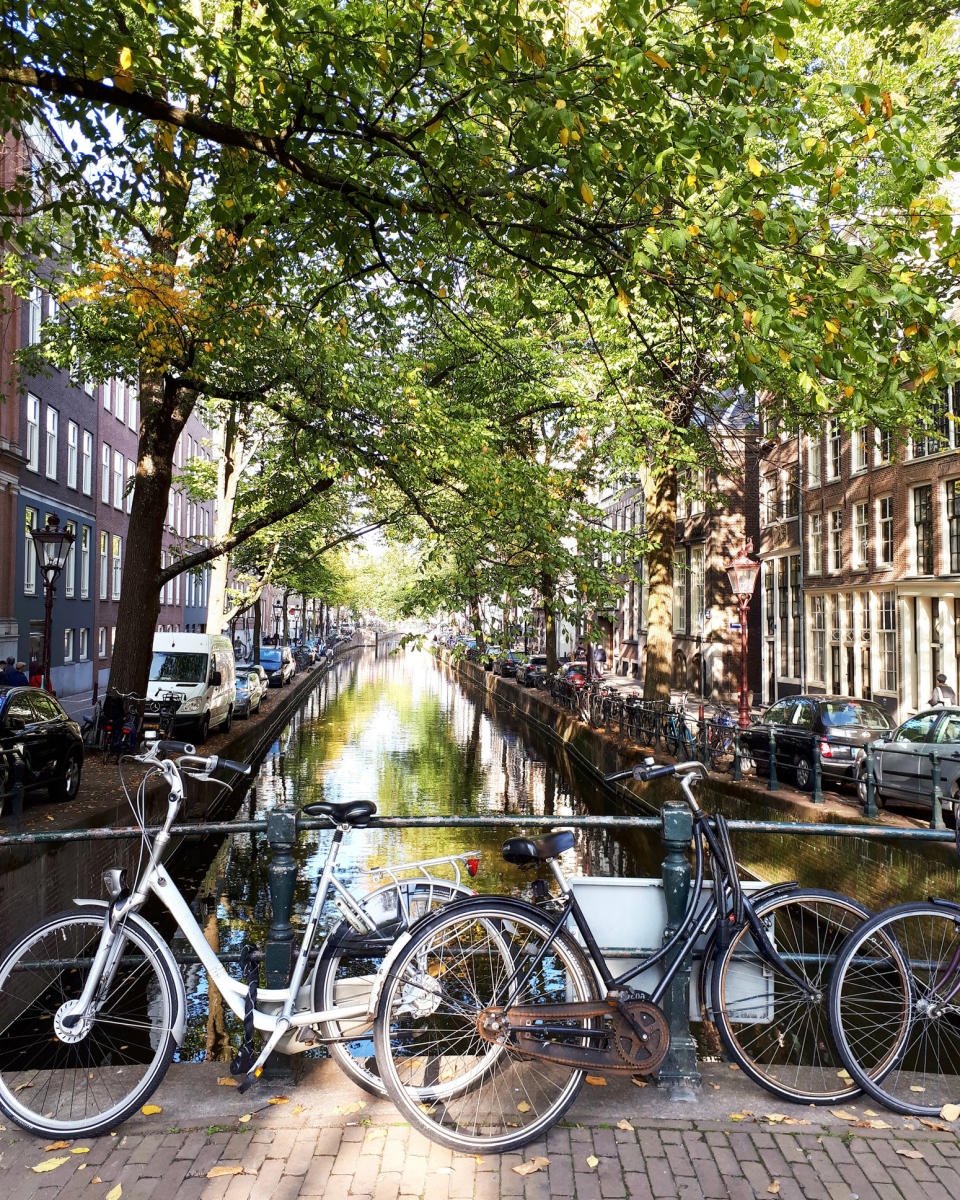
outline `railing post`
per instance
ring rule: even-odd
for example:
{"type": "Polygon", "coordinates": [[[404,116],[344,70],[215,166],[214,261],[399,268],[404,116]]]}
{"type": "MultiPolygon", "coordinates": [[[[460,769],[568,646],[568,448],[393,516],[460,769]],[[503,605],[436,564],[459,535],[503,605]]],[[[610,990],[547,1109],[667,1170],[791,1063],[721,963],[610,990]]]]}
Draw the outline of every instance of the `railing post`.
{"type": "Polygon", "coordinates": [[[737,782],[741,781],[743,777],[742,768],[742,759],[740,737],[740,729],[738,725],[734,727],[734,750],[732,772],[732,777],[733,781],[737,782]]]}
{"type": "Polygon", "coordinates": [[[779,787],[777,775],[776,760],[776,736],[773,728],[771,725],[768,730],[768,791],[778,791],[779,787]]]}
{"type": "MultiPolygon", "coordinates": [[[[670,1048],[659,1071],[658,1082],[667,1088],[671,1100],[696,1101],[701,1097],[701,1078],[697,1068],[696,1045],[689,1026],[691,960],[689,953],[674,977],[663,999],[664,1014],[670,1027],[671,1041],[670,1048]]],[[[692,815],[687,805],[670,800],[662,808],[662,835],[665,851],[662,872],[667,920],[664,936],[665,942],[681,924],[688,905],[692,872],[687,855],[693,832],[692,815]]]]}
{"type": "Polygon", "coordinates": [[[930,829],[935,830],[945,830],[946,826],[943,818],[942,805],[942,797],[940,767],[940,756],[936,750],[930,752],[931,772],[932,808],[930,822],[930,829]]]}
{"type": "Polygon", "coordinates": [[[875,744],[871,741],[866,745],[865,769],[866,777],[865,784],[866,794],[865,799],[864,816],[869,819],[874,819],[879,816],[876,801],[875,776],[875,744]]]}
{"type": "Polygon", "coordinates": [[[813,751],[813,779],[812,802],[815,804],[823,804],[824,800],[822,785],[822,759],[819,745],[815,745],[813,751]]]}
{"type": "Polygon", "coordinates": [[[285,804],[270,812],[267,817],[267,839],[271,854],[268,876],[271,906],[271,919],[264,956],[267,988],[284,988],[289,981],[292,961],[294,931],[291,921],[292,908],[297,869],[292,853],[297,837],[297,813],[292,806],[285,804]]]}

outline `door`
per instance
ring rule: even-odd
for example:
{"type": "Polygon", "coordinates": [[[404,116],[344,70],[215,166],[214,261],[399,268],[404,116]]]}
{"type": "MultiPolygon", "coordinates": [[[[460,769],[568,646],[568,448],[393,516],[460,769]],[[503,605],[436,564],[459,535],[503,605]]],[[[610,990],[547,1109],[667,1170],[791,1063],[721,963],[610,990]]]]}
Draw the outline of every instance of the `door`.
{"type": "Polygon", "coordinates": [[[929,801],[930,793],[930,763],[926,756],[933,747],[934,730],[942,714],[938,712],[929,712],[909,719],[896,730],[891,741],[882,746],[876,755],[879,768],[877,780],[885,795],[918,802],[922,800],[929,801]],[[925,791],[921,785],[921,771],[925,763],[926,780],[925,791]]]}

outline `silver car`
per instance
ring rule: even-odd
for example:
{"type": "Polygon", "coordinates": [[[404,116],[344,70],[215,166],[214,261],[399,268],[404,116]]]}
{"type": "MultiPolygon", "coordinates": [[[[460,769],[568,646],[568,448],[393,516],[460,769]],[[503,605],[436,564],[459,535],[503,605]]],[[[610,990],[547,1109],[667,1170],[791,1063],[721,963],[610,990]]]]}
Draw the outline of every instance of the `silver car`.
{"type": "MultiPolygon", "coordinates": [[[[921,806],[932,811],[932,791],[933,787],[931,753],[936,752],[939,759],[940,783],[944,811],[953,811],[960,798],[960,707],[938,707],[918,714],[903,722],[892,734],[888,740],[877,746],[874,757],[877,805],[894,800],[921,806]]],[[[862,801],[866,799],[866,765],[861,764],[858,776],[858,790],[862,801]]]]}

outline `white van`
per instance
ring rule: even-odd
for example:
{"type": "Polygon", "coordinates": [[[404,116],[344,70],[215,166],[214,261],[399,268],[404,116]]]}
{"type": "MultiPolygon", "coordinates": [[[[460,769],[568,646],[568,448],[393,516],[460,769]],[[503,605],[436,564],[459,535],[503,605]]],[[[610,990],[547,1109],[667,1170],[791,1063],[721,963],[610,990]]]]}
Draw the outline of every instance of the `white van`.
{"type": "Polygon", "coordinates": [[[160,700],[175,695],[181,702],[175,718],[175,730],[197,744],[205,740],[210,729],[218,726],[227,732],[232,724],[235,695],[234,653],[230,640],[226,636],[195,633],[155,633],[153,641],[153,652],[147,694],[147,698],[160,700]]]}

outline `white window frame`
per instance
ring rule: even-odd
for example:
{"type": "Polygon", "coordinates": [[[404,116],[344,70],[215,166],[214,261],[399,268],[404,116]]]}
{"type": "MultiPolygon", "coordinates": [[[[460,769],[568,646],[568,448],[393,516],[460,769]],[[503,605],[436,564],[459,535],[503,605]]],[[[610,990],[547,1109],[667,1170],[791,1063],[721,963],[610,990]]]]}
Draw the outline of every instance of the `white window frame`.
{"type": "Polygon", "coordinates": [[[107,443],[103,441],[101,449],[101,500],[104,505],[109,505],[110,497],[111,446],[107,443]]]}
{"type": "Polygon", "coordinates": [[[109,578],[109,534],[105,531],[101,531],[99,541],[99,599],[105,602],[108,598],[109,578]]]}
{"type": "Polygon", "coordinates": [[[64,663],[69,663],[73,661],[74,649],[74,628],[65,628],[64,633],[64,663]]]}
{"type": "Polygon", "coordinates": [[[63,569],[64,581],[64,597],[71,598],[75,596],[76,576],[77,525],[75,521],[71,520],[66,522],[65,529],[71,531],[74,536],[69,548],[63,569]]]}
{"type": "Polygon", "coordinates": [[[88,599],[90,590],[90,562],[92,533],[91,526],[84,524],[81,529],[80,544],[80,599],[88,599]]]}
{"type": "Polygon", "coordinates": [[[808,573],[818,575],[822,574],[823,550],[823,518],[820,512],[810,514],[808,532],[808,573]]]}
{"type": "Polygon", "coordinates": [[[25,452],[27,460],[26,465],[29,470],[39,473],[39,447],[41,402],[38,398],[28,393],[26,405],[26,439],[25,452]]]}
{"type": "Polygon", "coordinates": [[[67,466],[67,486],[75,490],[77,489],[78,477],[79,446],[79,425],[71,419],[68,423],[68,436],[67,445],[68,449],[67,466]]]}
{"type": "Polygon", "coordinates": [[[828,519],[828,544],[827,548],[828,560],[828,574],[837,574],[842,571],[843,561],[843,516],[842,509],[836,508],[828,511],[827,515],[828,519]]]}
{"type": "Polygon", "coordinates": [[[82,440],[81,466],[82,486],[83,495],[92,496],[92,486],[93,434],[84,429],[82,440]]]}
{"type": "Polygon", "coordinates": [[[89,656],[89,629],[86,627],[80,627],[78,631],[78,661],[83,662],[88,660],[89,656]]]}
{"type": "Polygon", "coordinates": [[[126,469],[126,511],[129,516],[132,510],[134,486],[132,481],[134,480],[136,468],[136,464],[131,460],[127,460],[126,469]]]}
{"type": "Polygon", "coordinates": [[[807,466],[807,475],[808,487],[821,487],[823,478],[822,469],[822,434],[808,435],[806,452],[807,466]]]}
{"type": "Polygon", "coordinates": [[[28,506],[25,510],[25,521],[24,534],[25,538],[24,555],[24,595],[37,595],[37,562],[34,542],[30,531],[38,527],[39,515],[38,509],[28,506]]]}
{"type": "Polygon", "coordinates": [[[829,481],[834,481],[840,478],[842,459],[842,430],[839,422],[835,417],[827,422],[827,453],[825,467],[825,478],[829,481]]]}
{"type": "Polygon", "coordinates": [[[853,513],[854,518],[853,535],[853,563],[856,568],[865,569],[869,562],[869,533],[870,529],[869,514],[869,503],[867,501],[855,503],[853,513]]]}
{"type": "Polygon", "coordinates": [[[111,599],[117,602],[120,598],[122,575],[122,558],[123,540],[120,535],[113,534],[111,538],[111,574],[112,578],[111,599]]]}
{"type": "Polygon", "coordinates": [[[876,502],[877,536],[876,560],[877,566],[893,566],[895,551],[895,515],[894,496],[892,495],[878,497],[876,502]],[[890,558],[884,557],[884,524],[889,519],[890,531],[890,558]],[[885,518],[883,514],[883,506],[888,501],[890,505],[890,518],[885,518]]]}
{"type": "Polygon", "coordinates": [[[97,646],[98,654],[98,658],[103,659],[107,658],[107,628],[101,625],[98,629],[98,642],[97,646]]]}
{"type": "Polygon", "coordinates": [[[113,449],[113,508],[122,511],[124,500],[123,492],[124,484],[124,456],[121,450],[113,449]]]}
{"type": "Polygon", "coordinates": [[[52,406],[48,405],[46,413],[45,460],[45,472],[46,478],[56,481],[57,476],[59,437],[59,411],[52,406]]]}
{"type": "Polygon", "coordinates": [[[41,329],[43,321],[43,293],[39,286],[31,287],[28,305],[28,344],[36,344],[41,340],[42,334],[41,329]]]}
{"type": "Polygon", "coordinates": [[[870,461],[870,447],[867,426],[863,425],[853,430],[851,437],[851,474],[858,474],[868,470],[870,461]]]}

